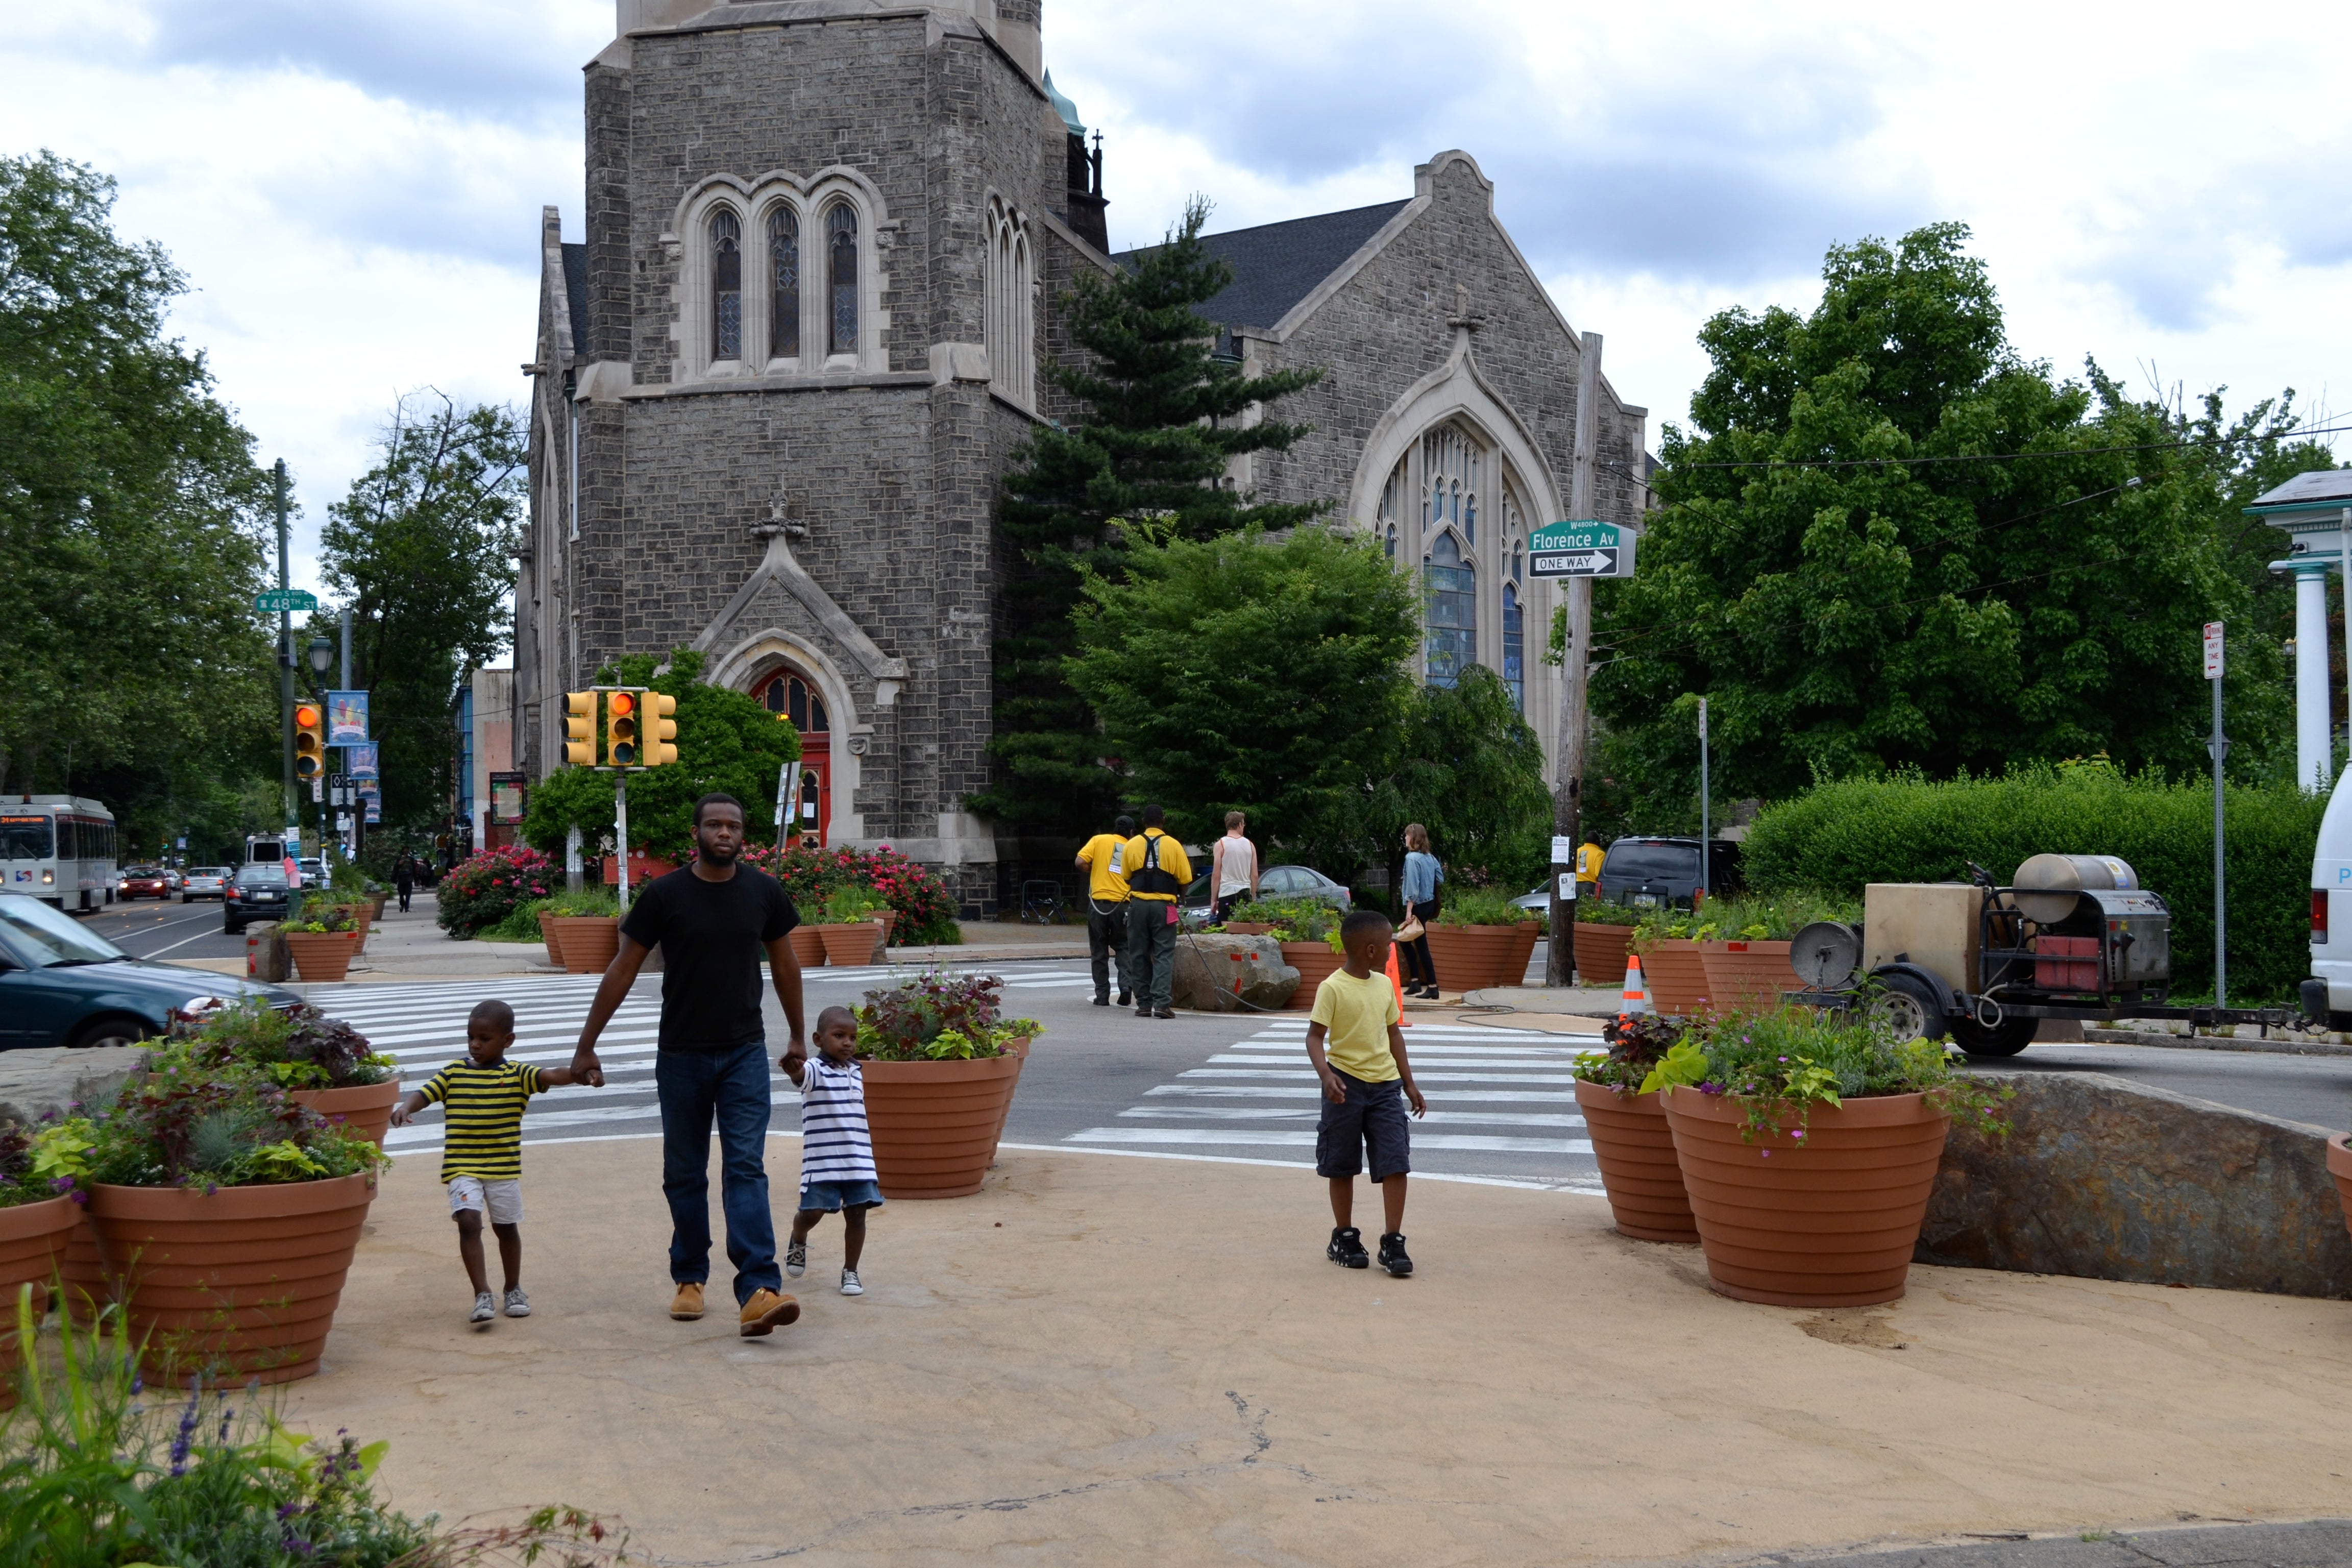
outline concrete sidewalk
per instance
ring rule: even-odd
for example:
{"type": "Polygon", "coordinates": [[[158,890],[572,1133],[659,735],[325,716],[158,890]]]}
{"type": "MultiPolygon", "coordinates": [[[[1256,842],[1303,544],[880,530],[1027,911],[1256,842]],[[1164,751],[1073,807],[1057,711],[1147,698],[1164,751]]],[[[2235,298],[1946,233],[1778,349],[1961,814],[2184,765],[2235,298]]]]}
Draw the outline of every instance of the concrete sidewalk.
{"type": "MultiPolygon", "coordinates": [[[[526,1278],[537,1315],[477,1331],[432,1160],[404,1160],[383,1182],[320,1376],[286,1390],[296,1427],[392,1440],[383,1475],[400,1505],[455,1516],[559,1500],[621,1515],[656,1562],[737,1564],[792,1554],[816,1563],[1524,1564],[1726,1560],[2015,1531],[2074,1532],[2202,1519],[2305,1519],[2341,1511],[2352,1456],[2341,1391],[2352,1383],[2352,1304],[1916,1267],[1909,1298],[1890,1307],[1811,1312],[1738,1304],[1707,1291],[1697,1249],[1622,1241],[1594,1199],[1430,1181],[1414,1187],[1406,1226],[1422,1271],[1408,1281],[1329,1266],[1323,1183],[1299,1173],[1220,1163],[1008,1152],[978,1197],[891,1204],[873,1217],[862,1299],[837,1296],[838,1222],[817,1231],[801,1322],[763,1342],[736,1337],[720,1260],[710,1319],[669,1322],[657,1142],[534,1145],[526,1155],[526,1278]]],[[[768,1160],[780,1220],[790,1205],[798,1144],[774,1138],[768,1160]]]]}

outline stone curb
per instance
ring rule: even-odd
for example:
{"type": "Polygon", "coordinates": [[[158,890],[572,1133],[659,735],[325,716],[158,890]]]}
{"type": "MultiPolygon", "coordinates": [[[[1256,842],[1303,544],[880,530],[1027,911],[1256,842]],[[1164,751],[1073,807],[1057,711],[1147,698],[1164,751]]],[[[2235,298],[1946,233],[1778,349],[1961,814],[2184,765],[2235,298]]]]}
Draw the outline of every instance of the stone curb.
{"type": "Polygon", "coordinates": [[[2352,1046],[2284,1036],[2267,1038],[2227,1037],[2205,1035],[2179,1036],[2158,1032],[2086,1027],[2083,1030],[2085,1043],[2264,1054],[2333,1057],[2352,1057],[2352,1046]]]}

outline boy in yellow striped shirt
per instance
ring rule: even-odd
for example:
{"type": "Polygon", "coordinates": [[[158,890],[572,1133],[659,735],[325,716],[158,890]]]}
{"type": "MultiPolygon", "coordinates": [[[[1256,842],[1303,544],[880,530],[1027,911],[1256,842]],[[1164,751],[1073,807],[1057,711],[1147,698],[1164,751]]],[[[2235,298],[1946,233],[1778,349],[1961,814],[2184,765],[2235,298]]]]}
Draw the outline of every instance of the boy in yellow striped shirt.
{"type": "Polygon", "coordinates": [[[446,1122],[441,1178],[446,1185],[450,1211],[458,1229],[460,1254],[475,1291],[470,1322],[493,1323],[499,1306],[488,1288],[481,1231],[486,1214],[499,1242],[504,1279],[503,1302],[507,1317],[529,1317],[531,1309],[520,1284],[520,1120],[530,1096],[581,1080],[573,1069],[506,1062],[505,1054],[513,1043],[515,1020],[510,1006],[500,1000],[485,1000],[474,1007],[467,1023],[468,1057],[443,1067],[419,1089],[408,1092],[393,1109],[391,1121],[401,1126],[430,1102],[444,1104],[446,1122]]]}

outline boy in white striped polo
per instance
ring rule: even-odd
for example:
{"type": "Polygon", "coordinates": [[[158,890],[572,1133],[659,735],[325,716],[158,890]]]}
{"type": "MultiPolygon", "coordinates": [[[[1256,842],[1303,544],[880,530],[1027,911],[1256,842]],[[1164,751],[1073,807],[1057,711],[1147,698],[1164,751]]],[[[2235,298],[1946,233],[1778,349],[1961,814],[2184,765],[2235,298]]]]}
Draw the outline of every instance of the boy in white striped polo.
{"type": "Polygon", "coordinates": [[[866,1235],[866,1210],[882,1205],[863,1095],[862,1073],[856,1059],[856,1017],[848,1008],[835,1005],[820,1012],[812,1038],[817,1054],[798,1064],[787,1058],[782,1065],[801,1089],[803,1142],[799,1208],[793,1220],[785,1258],[785,1274],[797,1279],[806,1271],[807,1236],[827,1213],[841,1212],[845,1221],[845,1251],[840,1292],[850,1297],[864,1293],[857,1271],[866,1235]]]}

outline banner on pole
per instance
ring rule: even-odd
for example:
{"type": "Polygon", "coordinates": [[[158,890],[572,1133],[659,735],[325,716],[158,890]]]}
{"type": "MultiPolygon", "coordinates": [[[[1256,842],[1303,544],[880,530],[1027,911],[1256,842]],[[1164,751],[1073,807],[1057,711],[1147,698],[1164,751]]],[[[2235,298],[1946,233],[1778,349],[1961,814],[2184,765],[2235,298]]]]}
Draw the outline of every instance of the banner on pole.
{"type": "Polygon", "coordinates": [[[346,771],[352,778],[372,779],[379,777],[379,746],[372,743],[351,746],[348,751],[346,771]]]}
{"type": "Polygon", "coordinates": [[[327,694],[328,733],[326,742],[328,746],[356,746],[365,744],[370,740],[368,719],[369,693],[364,690],[331,690],[327,694]]]}

